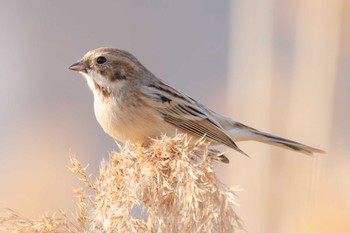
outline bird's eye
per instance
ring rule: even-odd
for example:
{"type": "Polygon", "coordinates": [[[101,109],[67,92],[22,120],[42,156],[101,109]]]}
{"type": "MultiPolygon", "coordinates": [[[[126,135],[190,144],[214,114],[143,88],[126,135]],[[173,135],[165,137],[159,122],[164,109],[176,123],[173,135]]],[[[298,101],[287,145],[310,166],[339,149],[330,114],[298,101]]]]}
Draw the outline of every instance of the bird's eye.
{"type": "Polygon", "coordinates": [[[96,61],[97,61],[98,64],[102,64],[106,62],[107,60],[105,57],[101,56],[99,56],[96,61]]]}

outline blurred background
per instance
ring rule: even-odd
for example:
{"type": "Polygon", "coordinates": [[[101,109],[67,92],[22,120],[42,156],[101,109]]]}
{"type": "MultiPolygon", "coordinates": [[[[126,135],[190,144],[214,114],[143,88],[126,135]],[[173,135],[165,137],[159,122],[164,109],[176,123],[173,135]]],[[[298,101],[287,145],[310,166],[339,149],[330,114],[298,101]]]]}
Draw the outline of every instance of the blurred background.
{"type": "Polygon", "coordinates": [[[61,209],[73,211],[75,199],[71,189],[80,185],[75,176],[68,171],[70,154],[74,154],[83,164],[90,164],[89,171],[98,175],[99,162],[116,148],[114,141],[104,133],[96,121],[93,112],[93,97],[84,79],[78,74],[66,69],[87,51],[102,46],[118,47],[131,52],[157,76],[216,111],[234,118],[253,127],[324,149],[328,154],[311,157],[253,142],[239,143],[240,147],[250,155],[250,159],[228,149],[230,164],[216,166],[220,179],[228,186],[238,186],[245,190],[239,192],[237,211],[249,232],[269,233],[310,232],[350,232],[350,77],[350,2],[346,0],[264,0],[188,1],[184,0],[132,1],[54,1],[36,0],[32,1],[0,1],[0,67],[1,75],[0,96],[0,206],[11,208],[30,218],[34,218],[45,212],[51,212],[61,209]]]}

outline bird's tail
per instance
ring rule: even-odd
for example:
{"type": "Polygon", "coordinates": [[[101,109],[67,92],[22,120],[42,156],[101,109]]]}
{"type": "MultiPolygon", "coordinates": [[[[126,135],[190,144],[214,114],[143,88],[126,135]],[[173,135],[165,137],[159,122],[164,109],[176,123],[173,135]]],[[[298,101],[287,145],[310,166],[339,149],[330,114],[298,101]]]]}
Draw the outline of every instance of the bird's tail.
{"type": "Polygon", "coordinates": [[[267,133],[259,131],[246,125],[236,122],[227,130],[232,137],[234,141],[253,140],[288,149],[300,152],[306,154],[311,155],[314,153],[325,153],[322,150],[300,143],[287,139],[267,133]]]}
{"type": "Polygon", "coordinates": [[[252,139],[261,142],[269,144],[276,146],[285,148],[300,152],[308,155],[312,155],[314,153],[323,153],[325,152],[321,150],[313,147],[308,146],[304,144],[300,143],[287,139],[281,137],[266,133],[255,130],[257,131],[253,131],[253,135],[252,139]]]}

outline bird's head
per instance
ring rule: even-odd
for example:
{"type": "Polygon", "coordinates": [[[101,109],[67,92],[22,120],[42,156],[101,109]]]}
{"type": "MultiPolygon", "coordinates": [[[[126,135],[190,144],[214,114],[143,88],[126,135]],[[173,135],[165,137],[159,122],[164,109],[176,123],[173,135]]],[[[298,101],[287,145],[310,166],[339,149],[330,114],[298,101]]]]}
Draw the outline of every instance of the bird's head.
{"type": "Polygon", "coordinates": [[[125,51],[114,48],[100,48],[93,50],[86,53],[81,60],[71,65],[68,69],[76,71],[80,73],[88,79],[92,79],[99,84],[105,86],[110,86],[112,83],[130,79],[135,79],[142,76],[145,69],[135,57],[131,54],[125,51]]]}

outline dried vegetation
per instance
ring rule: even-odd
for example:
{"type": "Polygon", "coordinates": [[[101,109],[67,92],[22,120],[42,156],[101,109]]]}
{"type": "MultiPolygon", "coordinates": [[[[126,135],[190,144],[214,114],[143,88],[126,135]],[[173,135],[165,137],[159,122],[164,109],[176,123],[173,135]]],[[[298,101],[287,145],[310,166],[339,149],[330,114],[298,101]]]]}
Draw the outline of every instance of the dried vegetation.
{"type": "Polygon", "coordinates": [[[62,211],[52,215],[46,215],[34,220],[25,218],[9,209],[4,210],[0,217],[0,232],[138,232],[233,232],[238,228],[242,228],[240,219],[234,211],[235,203],[235,196],[233,190],[219,182],[213,171],[213,165],[220,160],[220,154],[208,151],[208,146],[202,139],[194,145],[190,145],[185,135],[178,135],[173,138],[165,137],[153,141],[152,145],[146,148],[138,145],[127,144],[120,148],[120,152],[112,152],[108,161],[102,161],[100,168],[100,174],[96,177],[91,176],[76,158],[71,158],[71,171],[78,176],[84,185],[74,191],[77,197],[77,212],[69,215],[62,211]],[[140,211],[135,211],[135,206],[138,206],[140,211]]]}

